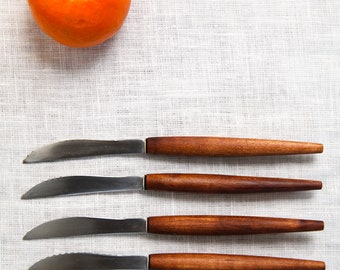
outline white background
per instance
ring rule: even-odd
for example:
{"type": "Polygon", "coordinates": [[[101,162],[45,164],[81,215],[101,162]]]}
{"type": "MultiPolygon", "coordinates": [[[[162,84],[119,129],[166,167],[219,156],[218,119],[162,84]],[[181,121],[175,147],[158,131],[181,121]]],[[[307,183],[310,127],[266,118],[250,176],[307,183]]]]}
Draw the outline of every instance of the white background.
{"type": "Polygon", "coordinates": [[[339,225],[340,149],[340,105],[339,2],[335,0],[234,0],[137,0],[133,1],[127,21],[118,35],[102,45],[88,49],[71,49],[58,44],[40,31],[31,18],[27,3],[23,0],[0,0],[0,88],[0,208],[1,227],[0,264],[1,269],[25,270],[37,260],[58,253],[83,251],[96,253],[141,255],[160,252],[205,252],[278,256],[322,260],[326,261],[328,269],[337,269],[340,247],[339,225]],[[321,142],[325,147],[324,154],[310,156],[249,158],[197,158],[114,156],[25,166],[20,162],[32,150],[39,146],[60,140],[77,138],[98,139],[121,139],[144,138],[158,135],[200,135],[265,138],[321,142]],[[47,220],[75,215],[97,217],[123,218],[174,214],[205,214],[250,215],[318,219],[325,221],[325,230],[321,232],[233,237],[198,237],[139,235],[100,236],[25,242],[21,240],[23,235],[33,227],[47,220]],[[112,176],[140,175],[157,172],[184,172],[286,177],[323,180],[323,190],[310,192],[242,195],[205,195],[153,192],[95,195],[27,201],[20,200],[21,195],[35,184],[52,177],[78,174],[112,176]]]}

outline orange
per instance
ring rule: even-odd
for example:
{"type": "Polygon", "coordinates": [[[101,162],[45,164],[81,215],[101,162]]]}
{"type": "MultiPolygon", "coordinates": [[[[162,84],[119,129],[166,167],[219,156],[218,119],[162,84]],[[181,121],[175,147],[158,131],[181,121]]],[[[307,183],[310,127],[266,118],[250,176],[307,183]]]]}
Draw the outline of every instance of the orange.
{"type": "Polygon", "coordinates": [[[45,33],[60,43],[68,46],[81,48],[94,46],[99,44],[110,38],[117,33],[123,24],[129,10],[131,0],[28,0],[29,5],[33,16],[36,22],[45,33]]]}

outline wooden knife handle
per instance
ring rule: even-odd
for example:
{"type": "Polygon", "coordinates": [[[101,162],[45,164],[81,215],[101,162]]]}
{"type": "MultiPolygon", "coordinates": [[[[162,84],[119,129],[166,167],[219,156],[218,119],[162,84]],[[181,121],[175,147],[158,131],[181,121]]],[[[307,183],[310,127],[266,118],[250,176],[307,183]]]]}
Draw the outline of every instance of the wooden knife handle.
{"type": "Polygon", "coordinates": [[[280,218],[258,217],[236,216],[161,216],[157,217],[148,217],[148,232],[152,233],[163,234],[194,235],[233,235],[256,234],[295,232],[310,231],[323,230],[325,224],[321,221],[312,220],[290,219],[280,218]]]}
{"type": "Polygon", "coordinates": [[[267,257],[257,256],[229,255],[217,254],[152,254],[149,258],[149,269],[156,270],[168,269],[179,270],[258,270],[321,270],[325,270],[325,263],[320,261],[304,260],[284,258],[267,257]]]}
{"type": "Polygon", "coordinates": [[[299,191],[321,189],[322,185],[322,181],[304,180],[297,180],[281,178],[250,177],[244,176],[213,175],[211,174],[149,174],[145,176],[145,189],[150,190],[176,191],[183,192],[221,193],[244,193],[267,192],[299,191]]]}
{"type": "Polygon", "coordinates": [[[257,139],[235,138],[207,137],[152,137],[146,139],[146,152],[150,154],[175,155],[200,156],[251,156],[274,155],[303,154],[322,153],[323,149],[323,145],[318,143],[298,142],[289,141],[269,140],[257,139]]]}

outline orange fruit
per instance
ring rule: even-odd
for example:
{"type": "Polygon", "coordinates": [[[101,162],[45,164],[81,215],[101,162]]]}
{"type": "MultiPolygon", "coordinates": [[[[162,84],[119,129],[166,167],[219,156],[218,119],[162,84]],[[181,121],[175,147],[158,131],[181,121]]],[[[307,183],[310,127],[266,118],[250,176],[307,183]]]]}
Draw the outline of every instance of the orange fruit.
{"type": "Polygon", "coordinates": [[[129,10],[131,0],[28,0],[31,12],[36,22],[43,31],[54,39],[62,44],[73,47],[83,48],[97,45],[112,37],[122,26],[129,10]]]}

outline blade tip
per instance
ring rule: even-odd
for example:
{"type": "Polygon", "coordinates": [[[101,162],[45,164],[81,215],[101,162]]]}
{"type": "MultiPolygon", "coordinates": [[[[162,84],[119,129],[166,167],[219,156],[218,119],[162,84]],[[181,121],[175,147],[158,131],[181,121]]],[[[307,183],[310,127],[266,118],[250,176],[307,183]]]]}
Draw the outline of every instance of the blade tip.
{"type": "Polygon", "coordinates": [[[33,239],[30,235],[29,233],[26,233],[22,239],[25,240],[32,240],[33,239]]]}
{"type": "Polygon", "coordinates": [[[49,237],[45,237],[38,234],[34,234],[36,233],[32,231],[34,230],[28,232],[23,236],[23,240],[26,240],[24,241],[29,240],[27,241],[31,240],[46,239],[49,237]]]}
{"type": "Polygon", "coordinates": [[[24,164],[32,163],[30,161],[29,155],[21,162],[24,164]]]}
{"type": "Polygon", "coordinates": [[[28,155],[27,156],[22,162],[23,164],[36,163],[41,162],[41,159],[37,157],[38,156],[34,153],[36,152],[33,152],[28,155]]]}
{"type": "Polygon", "coordinates": [[[38,193],[31,190],[27,191],[25,194],[24,193],[21,197],[22,200],[26,200],[37,199],[45,197],[43,196],[42,196],[38,193]]]}
{"type": "Polygon", "coordinates": [[[56,146],[56,144],[49,144],[36,149],[29,154],[27,156],[23,161],[23,163],[35,163],[52,161],[57,158],[54,155],[54,150],[56,146]]]}
{"type": "Polygon", "coordinates": [[[25,193],[25,195],[24,193],[21,197],[21,200],[27,200],[31,198],[25,193]]]}
{"type": "Polygon", "coordinates": [[[37,228],[35,228],[29,231],[24,235],[22,239],[25,240],[30,240],[43,239],[45,238],[40,236],[42,235],[37,234],[35,230],[37,228]]]}
{"type": "Polygon", "coordinates": [[[39,198],[39,194],[36,193],[38,192],[34,192],[34,188],[36,187],[33,187],[33,188],[29,190],[21,196],[22,201],[23,200],[27,200],[32,199],[39,198]]]}

